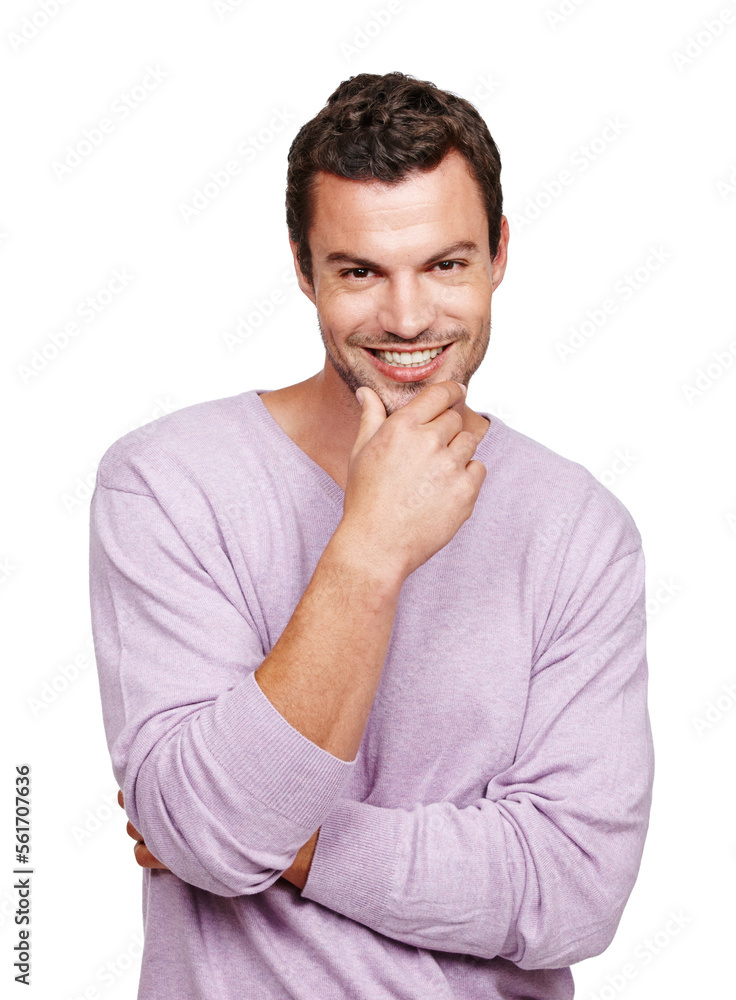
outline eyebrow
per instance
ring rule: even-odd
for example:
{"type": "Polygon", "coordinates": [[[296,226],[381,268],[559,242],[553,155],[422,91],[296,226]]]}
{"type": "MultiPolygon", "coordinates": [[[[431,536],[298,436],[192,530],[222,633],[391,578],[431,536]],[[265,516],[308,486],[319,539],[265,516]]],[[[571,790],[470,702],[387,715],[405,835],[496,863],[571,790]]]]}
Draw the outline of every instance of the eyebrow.
{"type": "MultiPolygon", "coordinates": [[[[472,257],[478,255],[479,249],[476,243],[472,241],[459,241],[441,249],[426,259],[420,266],[425,267],[433,263],[461,254],[472,257]]],[[[345,263],[352,264],[358,267],[373,270],[381,270],[381,265],[356,255],[352,255],[344,251],[338,251],[329,253],[325,259],[327,263],[345,263]]]]}

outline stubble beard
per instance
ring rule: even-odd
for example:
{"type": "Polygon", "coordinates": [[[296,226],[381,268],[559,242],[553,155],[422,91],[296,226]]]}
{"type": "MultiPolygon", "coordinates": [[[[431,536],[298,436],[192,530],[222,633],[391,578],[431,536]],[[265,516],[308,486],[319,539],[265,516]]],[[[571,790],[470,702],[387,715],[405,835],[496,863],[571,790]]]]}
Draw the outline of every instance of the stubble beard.
{"type": "MultiPolygon", "coordinates": [[[[394,383],[396,390],[389,396],[384,382],[368,360],[361,360],[355,368],[348,367],[341,356],[335,353],[325,333],[318,314],[317,321],[321,337],[329,362],[352,395],[364,384],[374,390],[381,400],[388,416],[408,403],[430,383],[426,379],[407,383],[394,383]]],[[[442,380],[456,380],[467,387],[470,379],[483,361],[489,344],[491,332],[490,315],[483,325],[481,332],[474,340],[468,330],[460,327],[434,339],[440,341],[450,339],[460,342],[452,349],[459,352],[460,361],[442,372],[442,380]],[[465,359],[463,343],[471,343],[470,356],[465,359]]]]}

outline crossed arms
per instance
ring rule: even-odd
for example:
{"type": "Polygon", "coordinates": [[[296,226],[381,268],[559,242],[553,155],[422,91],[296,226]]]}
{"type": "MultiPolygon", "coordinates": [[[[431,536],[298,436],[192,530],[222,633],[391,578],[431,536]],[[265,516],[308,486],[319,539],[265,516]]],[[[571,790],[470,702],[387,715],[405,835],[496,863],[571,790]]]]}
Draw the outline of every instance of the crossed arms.
{"type": "MultiPolygon", "coordinates": [[[[294,861],[290,867],[282,873],[281,877],[301,889],[305,887],[319,833],[318,829],[312,836],[309,841],[300,848],[294,861]]],[[[136,829],[128,819],[126,831],[135,842],[134,849],[134,856],[137,862],[141,867],[160,870],[171,870],[151,854],[140,832],[136,829]]],[[[124,798],[122,790],[119,790],[117,798],[120,806],[124,809],[124,798]]]]}
{"type": "Polygon", "coordinates": [[[265,891],[282,875],[313,900],[398,941],[418,947],[489,958],[499,955],[524,968],[558,968],[600,953],[610,943],[637,875],[647,827],[653,772],[653,754],[646,705],[644,563],[638,539],[624,519],[611,520],[598,542],[607,552],[606,568],[565,581],[564,610],[551,640],[532,662],[527,710],[514,764],[490,780],[481,799],[463,809],[445,801],[403,809],[385,809],[341,797],[355,763],[335,757],[296,731],[271,705],[246,667],[258,668],[264,655],[231,572],[205,536],[183,535],[153,495],[99,485],[93,498],[91,556],[93,622],[105,724],[114,770],[131,824],[151,854],[182,880],[218,895],[233,896],[265,891]]]}

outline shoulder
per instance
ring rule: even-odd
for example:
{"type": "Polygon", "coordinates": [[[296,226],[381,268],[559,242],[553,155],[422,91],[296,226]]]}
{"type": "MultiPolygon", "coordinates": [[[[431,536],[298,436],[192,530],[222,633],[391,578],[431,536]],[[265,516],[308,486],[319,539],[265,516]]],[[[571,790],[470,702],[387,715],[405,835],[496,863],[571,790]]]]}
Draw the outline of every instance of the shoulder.
{"type": "Polygon", "coordinates": [[[246,423],[246,392],[232,396],[195,403],[159,417],[119,437],[104,452],[98,466],[97,481],[104,486],[129,492],[153,495],[156,478],[163,473],[168,480],[174,475],[185,475],[188,470],[194,472],[207,466],[216,467],[219,457],[237,442],[241,443],[249,437],[239,433],[246,423]]]}
{"type": "Polygon", "coordinates": [[[565,547],[572,543],[591,553],[598,551],[609,560],[631,552],[641,545],[641,536],[631,513],[621,500],[582,464],[559,453],[538,441],[507,425],[507,438],[501,470],[510,489],[521,491],[516,502],[527,518],[537,522],[537,532],[550,541],[556,540],[565,547]]]}

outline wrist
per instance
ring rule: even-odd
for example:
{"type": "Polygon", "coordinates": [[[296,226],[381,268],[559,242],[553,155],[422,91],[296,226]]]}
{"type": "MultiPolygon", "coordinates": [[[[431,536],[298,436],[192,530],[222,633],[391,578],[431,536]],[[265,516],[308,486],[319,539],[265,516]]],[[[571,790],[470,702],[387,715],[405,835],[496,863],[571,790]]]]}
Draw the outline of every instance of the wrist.
{"type": "Polygon", "coordinates": [[[291,866],[282,873],[282,877],[301,890],[303,889],[307,881],[319,834],[319,828],[312,836],[309,841],[300,848],[291,866]]]}
{"type": "Polygon", "coordinates": [[[407,574],[399,562],[384,551],[377,548],[355,528],[346,521],[342,521],[334,533],[322,557],[347,581],[354,581],[356,585],[367,588],[380,599],[397,600],[407,574]]]}

